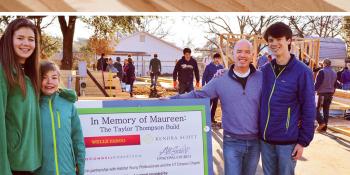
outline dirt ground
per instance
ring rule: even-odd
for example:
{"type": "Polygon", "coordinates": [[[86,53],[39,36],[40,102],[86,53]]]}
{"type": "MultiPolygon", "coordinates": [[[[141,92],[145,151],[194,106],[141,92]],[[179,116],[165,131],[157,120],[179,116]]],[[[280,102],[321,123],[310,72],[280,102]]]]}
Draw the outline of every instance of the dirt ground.
{"type": "MultiPolygon", "coordinates": [[[[140,85],[135,85],[134,90],[133,88],[134,94],[135,95],[144,95],[146,96],[150,94],[151,92],[151,88],[147,85],[148,86],[140,85]]],[[[162,87],[158,86],[157,87],[157,91],[159,96],[162,97],[170,96],[178,94],[176,93],[178,92],[174,89],[166,89],[162,87]]]]}
{"type": "MultiPolygon", "coordinates": [[[[148,98],[151,92],[150,88],[147,84],[147,86],[143,85],[136,85],[134,88],[134,95],[144,96],[148,98]]],[[[157,89],[159,97],[165,97],[175,95],[178,93],[175,89],[166,89],[162,87],[158,86],[157,85],[157,89]]],[[[220,101],[219,101],[217,109],[215,115],[215,120],[219,122],[221,122],[221,116],[222,114],[220,101]]]]}

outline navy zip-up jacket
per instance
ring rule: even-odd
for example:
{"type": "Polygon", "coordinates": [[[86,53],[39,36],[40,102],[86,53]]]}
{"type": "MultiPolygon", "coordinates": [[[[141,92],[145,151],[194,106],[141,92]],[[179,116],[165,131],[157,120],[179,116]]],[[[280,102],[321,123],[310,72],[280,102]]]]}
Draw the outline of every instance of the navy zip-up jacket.
{"type": "Polygon", "coordinates": [[[184,55],[176,64],[173,73],[173,79],[175,82],[178,78],[180,84],[181,83],[193,83],[194,76],[193,75],[194,73],[196,81],[197,82],[199,83],[200,78],[199,75],[199,71],[197,63],[197,61],[191,57],[189,61],[186,61],[184,57],[184,55]]]}
{"type": "Polygon", "coordinates": [[[268,143],[280,145],[291,144],[295,144],[297,143],[305,147],[309,145],[314,135],[314,122],[316,115],[315,97],[314,84],[312,72],[305,64],[297,60],[295,56],[291,53],[291,59],[285,68],[281,71],[279,75],[275,75],[273,64],[276,60],[263,66],[261,70],[263,73],[263,81],[261,105],[260,120],[259,122],[260,134],[261,139],[268,143]]]}
{"type": "Polygon", "coordinates": [[[216,65],[212,62],[206,66],[202,77],[202,86],[203,86],[209,82],[213,77],[216,72],[220,69],[223,69],[224,68],[223,65],[220,64],[216,65]]]}

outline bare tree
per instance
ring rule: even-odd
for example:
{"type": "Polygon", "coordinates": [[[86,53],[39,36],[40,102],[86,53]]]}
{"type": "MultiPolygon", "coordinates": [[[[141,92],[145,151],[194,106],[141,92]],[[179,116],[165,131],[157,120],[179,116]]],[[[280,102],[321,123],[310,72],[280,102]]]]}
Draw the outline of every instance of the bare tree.
{"type": "Polygon", "coordinates": [[[313,17],[311,16],[307,18],[311,21],[311,25],[310,30],[315,32],[312,34],[315,34],[320,37],[335,37],[339,35],[341,30],[341,26],[342,18],[338,16],[319,16],[313,17]]]}
{"type": "Polygon", "coordinates": [[[8,24],[14,19],[15,19],[15,16],[0,16],[0,33],[3,33],[8,24]]]}
{"type": "Polygon", "coordinates": [[[295,33],[297,37],[303,38],[308,35],[310,35],[310,31],[309,28],[310,24],[312,21],[307,19],[305,16],[290,16],[287,18],[289,22],[289,26],[292,28],[293,32],[294,33],[295,33]]]}
{"type": "Polygon", "coordinates": [[[238,23],[240,30],[240,34],[243,35],[245,31],[246,26],[248,25],[249,17],[250,16],[237,16],[238,23]]]}
{"type": "Polygon", "coordinates": [[[296,36],[303,38],[307,36],[311,36],[312,35],[320,37],[335,37],[340,35],[341,29],[342,18],[338,16],[289,16],[287,18],[292,29],[296,36]]]}
{"type": "Polygon", "coordinates": [[[348,58],[347,60],[350,61],[349,57],[350,59],[350,16],[346,16],[344,17],[343,18],[342,32],[342,36],[346,43],[347,44],[348,58]]]}
{"type": "Polygon", "coordinates": [[[281,18],[280,16],[264,16],[256,17],[252,16],[247,18],[247,22],[250,31],[248,32],[247,33],[251,35],[253,34],[258,35],[262,35],[263,30],[271,24],[282,19],[281,18]]]}
{"type": "Polygon", "coordinates": [[[165,25],[165,24],[170,23],[174,23],[174,19],[170,19],[169,17],[159,16],[147,16],[140,19],[140,23],[136,25],[136,31],[142,32],[146,32],[156,36],[162,39],[170,35],[170,29],[169,25],[165,25]]]}
{"type": "Polygon", "coordinates": [[[234,26],[235,21],[233,19],[235,18],[225,16],[209,17],[203,16],[199,16],[201,17],[194,17],[196,18],[192,19],[198,23],[203,24],[208,26],[207,29],[205,39],[206,39],[216,48],[220,48],[217,37],[218,39],[222,33],[234,33],[232,29],[234,26]]]}
{"type": "Polygon", "coordinates": [[[205,17],[199,17],[193,18],[199,23],[205,24],[208,26],[208,30],[207,33],[209,34],[213,34],[219,36],[220,36],[221,33],[233,33],[232,26],[233,21],[230,21],[230,18],[226,17],[219,16],[215,17],[209,17],[203,16],[205,17]]]}
{"type": "Polygon", "coordinates": [[[212,37],[218,37],[223,33],[234,33],[233,28],[235,28],[238,24],[240,34],[248,34],[250,35],[255,34],[260,35],[262,34],[262,30],[272,23],[282,18],[278,16],[261,16],[257,17],[251,16],[237,16],[236,19],[231,17],[223,16],[219,16],[217,17],[197,17],[196,19],[198,23],[207,24],[208,28],[207,34],[210,35],[205,37],[208,41],[211,41],[217,45],[217,41],[212,39],[214,38],[212,37]]]}

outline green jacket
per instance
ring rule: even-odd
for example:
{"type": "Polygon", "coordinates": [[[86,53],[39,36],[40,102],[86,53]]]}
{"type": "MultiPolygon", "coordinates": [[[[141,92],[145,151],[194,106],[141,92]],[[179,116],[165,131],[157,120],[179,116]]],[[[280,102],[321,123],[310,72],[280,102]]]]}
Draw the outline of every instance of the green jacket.
{"type": "Polygon", "coordinates": [[[19,86],[10,89],[8,85],[1,64],[0,67],[0,175],[12,175],[11,171],[33,171],[37,169],[41,166],[42,160],[41,126],[39,106],[38,100],[31,82],[29,78],[25,76],[26,89],[27,97],[23,97],[19,86]]]}
{"type": "Polygon", "coordinates": [[[43,164],[40,170],[35,174],[44,175],[69,175],[76,174],[76,166],[79,171],[79,175],[84,175],[85,153],[85,148],[84,139],[81,127],[80,120],[78,116],[77,110],[74,104],[77,98],[74,90],[63,89],[50,96],[41,96],[40,101],[40,106],[43,130],[43,153],[43,164]]]}

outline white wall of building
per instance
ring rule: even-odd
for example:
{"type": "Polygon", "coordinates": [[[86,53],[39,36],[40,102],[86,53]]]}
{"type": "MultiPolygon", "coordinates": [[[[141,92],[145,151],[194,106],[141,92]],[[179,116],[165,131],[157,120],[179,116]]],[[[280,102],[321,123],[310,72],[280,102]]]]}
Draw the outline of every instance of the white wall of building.
{"type": "MultiPolygon", "coordinates": [[[[153,58],[153,54],[157,53],[158,57],[161,61],[162,65],[162,73],[172,73],[174,67],[177,59],[178,60],[183,56],[182,49],[175,46],[147,33],[142,32],[138,32],[128,37],[121,39],[115,48],[116,51],[135,52],[146,52],[148,56],[133,56],[134,64],[136,69],[137,75],[146,75],[148,71],[149,65],[149,61],[153,58]],[[143,61],[146,64],[142,64],[143,61]]],[[[126,57],[120,56],[123,61],[126,57]]],[[[113,56],[114,59],[117,56],[113,56]]]]}

